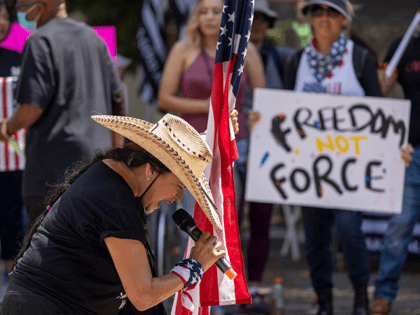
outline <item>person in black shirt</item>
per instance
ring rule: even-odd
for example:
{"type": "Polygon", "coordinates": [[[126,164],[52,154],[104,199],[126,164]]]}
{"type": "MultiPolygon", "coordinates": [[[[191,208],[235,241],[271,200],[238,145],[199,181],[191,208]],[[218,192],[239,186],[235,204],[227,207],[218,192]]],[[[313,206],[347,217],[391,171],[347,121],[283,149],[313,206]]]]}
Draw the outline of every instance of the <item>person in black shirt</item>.
{"type": "Polygon", "coordinates": [[[26,42],[22,56],[22,67],[16,91],[16,100],[20,105],[13,116],[0,124],[0,141],[7,141],[11,135],[20,129],[27,127],[26,144],[26,164],[24,172],[23,195],[30,226],[43,210],[40,204],[43,197],[73,163],[83,158],[88,162],[94,155],[96,150],[122,146],[123,138],[100,126],[95,124],[87,117],[92,113],[124,115],[124,100],[123,87],[105,44],[96,34],[92,28],[68,18],[64,0],[39,0],[35,2],[24,0],[18,0],[17,9],[26,14],[26,20],[36,22],[37,28],[26,42]]]}
{"type": "MultiPolygon", "coordinates": [[[[10,171],[8,162],[4,160],[0,162],[0,199],[2,203],[0,214],[1,259],[6,261],[7,271],[10,272],[12,268],[13,260],[18,253],[23,236],[22,209],[23,205],[22,194],[22,170],[15,167],[10,171]]],[[[1,47],[0,48],[0,78],[15,76],[19,74],[20,70],[20,53],[1,47]]],[[[4,0],[0,0],[0,43],[6,39],[10,30],[11,18],[5,4],[4,0]]],[[[0,117],[4,117],[5,109],[1,108],[0,117]]],[[[4,150],[4,146],[0,146],[1,149],[4,150]]]]}
{"type": "Polygon", "coordinates": [[[214,201],[203,171],[213,157],[206,143],[190,125],[178,117],[167,114],[156,125],[134,118],[115,116],[91,116],[94,120],[112,130],[120,133],[132,141],[121,148],[112,149],[96,156],[91,163],[75,168],[46,200],[49,206],[28,235],[11,274],[11,283],[0,309],[0,315],[31,314],[166,314],[161,302],[180,290],[187,290],[200,281],[204,272],[225,255],[225,251],[219,251],[222,244],[206,230],[191,250],[190,257],[176,265],[170,274],[155,278],[154,260],[145,235],[145,211],[150,213],[159,207],[159,202],[165,200],[170,203],[181,200],[184,188],[188,188],[215,228],[220,230],[221,226],[213,205],[214,201]]]}
{"type": "Polygon", "coordinates": [[[409,142],[412,146],[412,161],[406,169],[402,210],[401,214],[392,215],[388,222],[388,227],[384,235],[383,243],[380,260],[379,275],[375,281],[375,302],[371,310],[373,315],[385,315],[390,313],[392,303],[395,299],[399,288],[398,284],[408,253],[408,247],[412,238],[414,226],[420,218],[420,125],[418,121],[420,117],[420,37],[417,32],[411,39],[397,67],[397,71],[389,78],[385,78],[385,70],[401,41],[401,37],[394,41],[391,45],[382,65],[382,69],[378,71],[383,94],[387,96],[397,81],[401,84],[406,99],[411,100],[411,107],[409,131],[409,142]]]}

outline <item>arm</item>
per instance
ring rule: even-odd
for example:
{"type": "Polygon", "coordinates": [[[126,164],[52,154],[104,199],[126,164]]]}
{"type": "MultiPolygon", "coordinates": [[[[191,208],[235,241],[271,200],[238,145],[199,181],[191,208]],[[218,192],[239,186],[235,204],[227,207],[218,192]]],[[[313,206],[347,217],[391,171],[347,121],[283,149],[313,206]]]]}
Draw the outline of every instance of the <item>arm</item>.
{"type": "MultiPolygon", "coordinates": [[[[125,100],[124,91],[122,91],[113,96],[112,101],[112,115],[122,116],[126,116],[125,109],[125,100]]],[[[112,132],[112,147],[115,148],[121,148],[124,144],[124,138],[121,134],[114,132],[112,132]]]]}
{"type": "MultiPolygon", "coordinates": [[[[386,55],[383,62],[379,62],[379,68],[377,71],[379,81],[381,89],[383,96],[388,96],[397,81],[398,77],[398,71],[405,55],[405,53],[399,64],[390,78],[386,77],[385,71],[389,63],[396,51],[400,43],[402,38],[399,38],[393,42],[390,46],[386,55]]],[[[406,50],[411,49],[411,41],[410,43],[406,50]]]]}
{"type": "Polygon", "coordinates": [[[395,71],[389,79],[385,74],[385,72],[386,68],[381,68],[377,70],[378,78],[383,96],[387,97],[395,85],[398,78],[398,73],[396,72],[395,71]]]}
{"type": "MultiPolygon", "coordinates": [[[[180,290],[184,287],[183,281],[176,275],[172,273],[161,277],[152,277],[148,261],[145,247],[139,240],[121,239],[113,237],[109,237],[104,239],[110,253],[126,293],[129,299],[138,310],[145,310],[151,308],[180,290]]],[[[209,232],[204,232],[191,251],[190,257],[198,261],[202,265],[204,272],[219,259],[225,255],[225,251],[217,251],[222,245],[216,242],[216,237],[211,236],[209,232]]]]}
{"type": "Polygon", "coordinates": [[[37,107],[33,106],[29,104],[21,104],[13,116],[7,120],[4,120],[1,124],[0,141],[6,142],[10,136],[8,135],[12,135],[19,130],[30,126],[34,124],[39,118],[42,114],[43,110],[37,107]]]}
{"type": "Polygon", "coordinates": [[[159,106],[161,110],[178,112],[184,114],[193,114],[208,113],[209,110],[210,100],[195,100],[177,96],[177,94],[184,68],[185,60],[187,49],[185,42],[181,41],[176,43],[171,50],[165,65],[158,94],[159,106]]]}

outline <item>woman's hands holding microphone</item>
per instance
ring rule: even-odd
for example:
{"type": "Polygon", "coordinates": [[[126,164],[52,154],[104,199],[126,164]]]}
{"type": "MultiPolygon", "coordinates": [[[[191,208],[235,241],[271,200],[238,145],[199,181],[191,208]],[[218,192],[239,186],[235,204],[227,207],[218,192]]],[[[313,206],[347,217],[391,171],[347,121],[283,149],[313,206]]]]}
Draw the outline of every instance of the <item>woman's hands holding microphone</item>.
{"type": "Polygon", "coordinates": [[[191,252],[189,258],[194,259],[202,265],[204,272],[210,268],[215,262],[227,254],[224,250],[218,251],[222,247],[222,243],[218,242],[216,237],[211,235],[208,231],[203,232],[203,233],[195,244],[195,246],[191,248],[191,252]]]}

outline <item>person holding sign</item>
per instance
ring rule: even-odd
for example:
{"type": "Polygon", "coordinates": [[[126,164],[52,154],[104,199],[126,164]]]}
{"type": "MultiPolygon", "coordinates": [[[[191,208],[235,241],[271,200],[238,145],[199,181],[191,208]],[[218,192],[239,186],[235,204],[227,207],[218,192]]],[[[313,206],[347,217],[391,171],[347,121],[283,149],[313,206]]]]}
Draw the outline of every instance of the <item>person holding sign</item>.
{"type": "MultiPolygon", "coordinates": [[[[302,12],[306,15],[315,35],[311,43],[288,60],[286,76],[286,88],[300,92],[319,93],[326,93],[350,96],[382,96],[376,72],[376,65],[367,49],[357,45],[343,35],[344,28],[348,28],[352,20],[351,9],[344,0],[307,0],[302,7],[302,12]]],[[[313,286],[318,296],[319,309],[318,314],[333,315],[332,298],[332,284],[333,261],[331,255],[330,244],[332,233],[332,225],[335,223],[339,239],[348,267],[348,274],[354,288],[355,296],[353,314],[370,314],[367,291],[367,285],[370,277],[369,264],[369,255],[366,247],[364,235],[361,229],[362,216],[360,212],[341,210],[332,210],[310,207],[303,207],[302,211],[306,242],[307,259],[313,286]]]]}
{"type": "MultiPolygon", "coordinates": [[[[405,50],[395,72],[388,79],[385,75],[385,70],[401,41],[401,37],[394,41],[391,45],[380,70],[378,72],[383,93],[387,96],[398,80],[404,90],[405,98],[411,100],[411,106],[409,138],[412,147],[407,147],[412,154],[412,161],[406,170],[404,188],[403,206],[401,214],[391,216],[388,222],[388,227],[384,236],[380,259],[379,275],[375,282],[375,301],[371,310],[373,315],[385,315],[390,313],[392,303],[395,299],[399,288],[398,284],[408,253],[408,247],[412,237],[415,224],[420,218],[420,126],[418,122],[420,118],[420,36],[418,29],[414,33],[405,50]]],[[[404,149],[403,153],[407,156],[408,152],[404,149]]]]}
{"type": "Polygon", "coordinates": [[[188,188],[214,227],[220,230],[220,223],[209,186],[203,172],[212,158],[212,154],[205,140],[185,121],[168,113],[156,124],[129,117],[100,115],[91,117],[96,122],[122,135],[132,141],[121,148],[112,149],[98,154],[91,162],[77,166],[67,173],[62,183],[57,184],[46,200],[49,205],[28,234],[11,273],[11,284],[1,305],[0,315],[30,314],[149,314],[162,315],[167,314],[161,302],[180,290],[190,290],[200,282],[204,273],[219,259],[225,255],[226,251],[219,251],[222,244],[206,230],[191,249],[191,255],[174,266],[171,273],[156,278],[154,267],[154,259],[145,235],[146,213],[150,213],[159,207],[159,201],[164,200],[170,203],[181,200],[184,189],[188,188]]]}

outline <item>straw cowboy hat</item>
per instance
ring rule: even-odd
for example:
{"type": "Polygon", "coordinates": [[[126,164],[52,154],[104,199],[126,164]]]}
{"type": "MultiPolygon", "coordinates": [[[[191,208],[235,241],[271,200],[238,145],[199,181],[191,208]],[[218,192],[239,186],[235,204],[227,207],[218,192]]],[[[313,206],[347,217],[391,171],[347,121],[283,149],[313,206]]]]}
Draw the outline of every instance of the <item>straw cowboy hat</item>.
{"type": "Polygon", "coordinates": [[[152,154],[173,172],[187,188],[194,197],[215,229],[219,230],[223,230],[209,186],[208,181],[203,173],[206,167],[213,157],[211,152],[207,144],[196,130],[184,120],[176,116],[167,113],[158,123],[152,124],[146,121],[134,118],[122,116],[97,115],[91,116],[93,120],[131,140],[152,154]]]}

